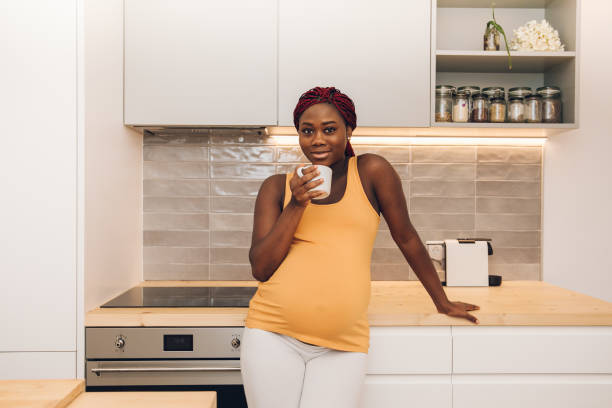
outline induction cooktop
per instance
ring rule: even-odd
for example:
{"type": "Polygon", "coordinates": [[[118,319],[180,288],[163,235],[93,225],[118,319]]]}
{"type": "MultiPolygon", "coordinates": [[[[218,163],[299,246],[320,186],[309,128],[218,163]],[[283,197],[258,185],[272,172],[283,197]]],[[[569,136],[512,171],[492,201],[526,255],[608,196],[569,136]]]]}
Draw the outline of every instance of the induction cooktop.
{"type": "Polygon", "coordinates": [[[101,306],[101,308],[125,308],[148,307],[248,307],[250,301],[258,287],[135,287],[117,296],[101,306]]]}

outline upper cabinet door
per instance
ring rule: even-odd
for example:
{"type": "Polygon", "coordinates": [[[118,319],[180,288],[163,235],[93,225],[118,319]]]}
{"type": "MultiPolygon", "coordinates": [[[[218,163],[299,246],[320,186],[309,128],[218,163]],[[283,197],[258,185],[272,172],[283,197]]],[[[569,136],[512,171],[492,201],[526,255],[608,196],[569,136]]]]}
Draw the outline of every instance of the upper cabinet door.
{"type": "Polygon", "coordinates": [[[279,126],[293,126],[292,113],[300,95],[314,86],[335,86],[352,98],[356,106],[357,126],[422,127],[429,126],[430,94],[430,0],[381,0],[376,2],[369,0],[310,0],[306,1],[279,1],[279,126]]]}
{"type": "Polygon", "coordinates": [[[275,125],[277,121],[277,0],[234,0],[230,2],[207,0],[125,0],[125,78],[124,123],[132,125],[275,125]]]}

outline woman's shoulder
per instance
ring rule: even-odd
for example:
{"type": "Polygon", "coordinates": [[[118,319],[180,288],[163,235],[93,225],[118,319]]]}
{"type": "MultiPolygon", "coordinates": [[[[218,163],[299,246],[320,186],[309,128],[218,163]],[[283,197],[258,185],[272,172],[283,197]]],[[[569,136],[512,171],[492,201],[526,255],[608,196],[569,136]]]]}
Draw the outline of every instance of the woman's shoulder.
{"type": "Polygon", "coordinates": [[[381,156],[377,154],[371,153],[365,153],[357,156],[357,162],[359,170],[364,172],[367,174],[379,174],[382,172],[389,171],[389,169],[393,169],[391,165],[388,160],[381,156]]]}

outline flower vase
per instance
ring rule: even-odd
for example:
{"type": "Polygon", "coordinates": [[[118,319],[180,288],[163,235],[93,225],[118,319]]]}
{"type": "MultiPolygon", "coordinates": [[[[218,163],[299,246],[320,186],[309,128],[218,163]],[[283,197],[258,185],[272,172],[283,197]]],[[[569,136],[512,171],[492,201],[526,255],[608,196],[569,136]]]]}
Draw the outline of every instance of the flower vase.
{"type": "Polygon", "coordinates": [[[494,27],[490,25],[488,25],[485,31],[484,37],[483,48],[486,51],[500,51],[500,34],[498,30],[494,27]]]}

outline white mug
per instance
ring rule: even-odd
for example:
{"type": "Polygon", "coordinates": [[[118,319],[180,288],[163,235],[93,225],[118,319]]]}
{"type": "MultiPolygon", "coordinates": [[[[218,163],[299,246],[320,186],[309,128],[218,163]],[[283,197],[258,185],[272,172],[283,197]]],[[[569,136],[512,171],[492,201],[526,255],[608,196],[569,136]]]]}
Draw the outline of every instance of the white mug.
{"type": "MultiPolygon", "coordinates": [[[[322,165],[316,165],[317,169],[321,173],[311,181],[323,179],[323,183],[308,191],[323,191],[326,193],[324,195],[313,198],[313,200],[318,200],[323,199],[329,196],[331,188],[332,170],[330,167],[322,165]]],[[[301,178],[303,175],[303,170],[311,166],[311,164],[301,167],[297,168],[297,173],[301,178]]]]}

